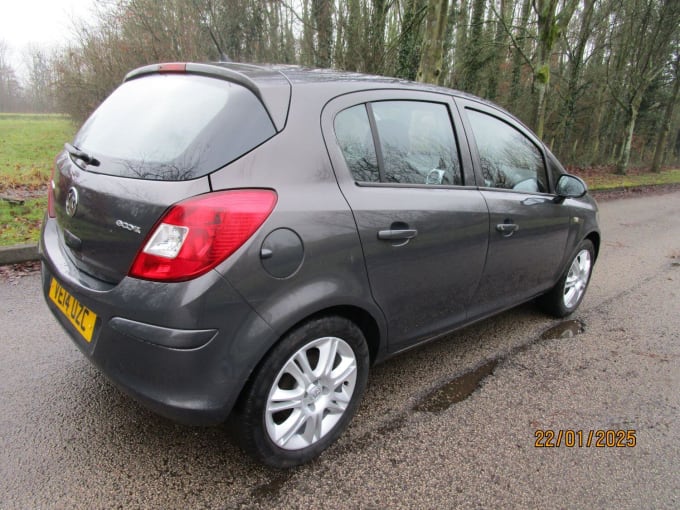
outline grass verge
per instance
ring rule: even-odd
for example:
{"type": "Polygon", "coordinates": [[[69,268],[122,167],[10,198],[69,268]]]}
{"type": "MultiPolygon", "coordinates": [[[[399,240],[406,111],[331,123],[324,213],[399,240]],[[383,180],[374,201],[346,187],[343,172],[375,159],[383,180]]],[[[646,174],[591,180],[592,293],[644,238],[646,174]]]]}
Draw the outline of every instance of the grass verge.
{"type": "Polygon", "coordinates": [[[46,192],[55,156],[62,149],[64,142],[72,139],[76,128],[67,116],[59,115],[19,114],[0,114],[0,196],[10,196],[25,201],[22,205],[10,203],[0,198],[0,246],[37,242],[39,234],[40,224],[47,205],[46,192]]]}
{"type": "Polygon", "coordinates": [[[47,206],[47,198],[26,199],[23,205],[13,204],[0,199],[0,246],[7,246],[16,244],[37,242],[39,234],[42,218],[47,206]]]}
{"type": "Polygon", "coordinates": [[[590,191],[601,191],[642,186],[646,186],[676,184],[680,184],[680,169],[671,169],[656,173],[647,172],[631,173],[627,175],[618,175],[611,173],[597,173],[591,172],[580,176],[585,180],[590,191]]]}
{"type": "Polygon", "coordinates": [[[75,132],[75,127],[68,117],[60,115],[0,114],[0,194],[7,190],[18,187],[32,189],[46,185],[50,175],[55,156],[62,149],[64,142],[72,139],[75,132]]]}

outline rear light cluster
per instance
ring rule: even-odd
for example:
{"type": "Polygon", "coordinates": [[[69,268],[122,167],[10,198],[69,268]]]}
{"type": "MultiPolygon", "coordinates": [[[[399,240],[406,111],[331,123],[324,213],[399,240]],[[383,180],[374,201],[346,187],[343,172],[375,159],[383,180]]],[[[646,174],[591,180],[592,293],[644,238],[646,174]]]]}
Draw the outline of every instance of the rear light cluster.
{"type": "Polygon", "coordinates": [[[206,194],[180,202],[171,207],[160,220],[147,238],[143,248],[137,255],[130,270],[130,276],[150,280],[172,282],[185,281],[205,273],[222,262],[246,242],[268,217],[276,204],[277,196],[273,190],[252,189],[248,190],[233,190],[206,194]]]}

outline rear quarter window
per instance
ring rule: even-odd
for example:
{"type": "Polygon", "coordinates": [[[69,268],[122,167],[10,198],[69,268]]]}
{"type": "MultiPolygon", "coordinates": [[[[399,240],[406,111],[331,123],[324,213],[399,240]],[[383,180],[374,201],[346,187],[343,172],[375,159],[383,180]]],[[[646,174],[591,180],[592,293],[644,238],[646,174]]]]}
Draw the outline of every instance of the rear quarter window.
{"type": "Polygon", "coordinates": [[[157,74],[144,76],[124,83],[105,100],[86,122],[75,137],[74,144],[82,150],[93,155],[102,162],[100,166],[89,168],[95,172],[138,179],[179,181],[201,177],[222,167],[243,155],[273,136],[276,132],[268,113],[254,94],[243,86],[220,79],[188,74],[157,74]]]}

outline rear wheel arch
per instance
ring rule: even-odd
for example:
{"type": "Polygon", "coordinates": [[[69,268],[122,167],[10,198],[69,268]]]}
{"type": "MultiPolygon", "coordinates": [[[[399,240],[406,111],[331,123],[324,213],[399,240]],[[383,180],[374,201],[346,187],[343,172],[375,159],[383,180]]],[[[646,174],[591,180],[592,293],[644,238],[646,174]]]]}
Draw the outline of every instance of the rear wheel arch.
{"type": "MultiPolygon", "coordinates": [[[[382,337],[380,328],[374,317],[368,312],[360,307],[348,305],[346,306],[337,306],[325,309],[313,315],[312,317],[317,316],[335,315],[343,317],[351,321],[361,329],[367,344],[369,350],[370,362],[373,363],[377,358],[380,352],[381,342],[382,337]]],[[[304,320],[303,322],[310,319],[311,317],[304,320]]]]}
{"type": "Polygon", "coordinates": [[[307,317],[285,332],[258,363],[242,390],[229,423],[236,433],[244,450],[269,465],[278,468],[294,466],[308,461],[317,456],[341,434],[355,413],[365,389],[370,361],[369,345],[361,329],[355,321],[346,316],[347,310],[335,307],[307,317]],[[327,362],[321,362],[321,353],[331,344],[338,345],[338,351],[329,358],[338,360],[332,371],[318,373],[319,367],[331,367],[327,362]],[[311,361],[317,348],[317,361],[311,361]],[[296,392],[304,389],[303,397],[296,392]],[[285,394],[294,389],[295,395],[285,394]],[[308,361],[301,364],[300,357],[308,361]]]}
{"type": "Polygon", "coordinates": [[[308,314],[287,327],[277,338],[261,355],[256,363],[252,366],[236,400],[235,407],[239,407],[245,390],[254,376],[258,372],[265,361],[280,342],[292,332],[308,322],[324,317],[338,316],[347,319],[356,325],[361,330],[368,348],[370,365],[380,358],[384,345],[384,331],[371,313],[360,307],[353,305],[339,305],[328,307],[308,314]]]}
{"type": "Polygon", "coordinates": [[[383,344],[382,339],[384,335],[378,322],[372,314],[363,308],[355,305],[334,305],[310,313],[306,313],[303,317],[286,327],[278,339],[261,358],[265,358],[280,340],[291,332],[305,323],[318,318],[326,316],[339,316],[347,319],[354,323],[362,332],[368,346],[371,364],[377,359],[381,351],[383,344]]]}

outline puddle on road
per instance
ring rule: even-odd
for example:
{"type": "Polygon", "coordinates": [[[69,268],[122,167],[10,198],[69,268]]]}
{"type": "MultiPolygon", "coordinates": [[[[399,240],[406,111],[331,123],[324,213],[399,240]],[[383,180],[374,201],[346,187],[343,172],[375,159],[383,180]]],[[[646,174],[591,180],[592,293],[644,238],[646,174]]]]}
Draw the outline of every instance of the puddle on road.
{"type": "Polygon", "coordinates": [[[485,363],[474,370],[465,373],[433,391],[414,407],[415,411],[433,412],[437,412],[445,410],[454,404],[462,401],[469,397],[479,386],[482,380],[492,373],[499,361],[496,358],[485,363]]]}
{"type": "Polygon", "coordinates": [[[585,331],[585,325],[582,321],[576,320],[566,320],[548,329],[541,335],[541,339],[547,340],[548,339],[553,339],[570,338],[582,333],[585,331]]]}
{"type": "MultiPolygon", "coordinates": [[[[439,412],[447,409],[452,405],[468,398],[479,386],[484,379],[492,374],[499,362],[531,347],[536,341],[517,347],[502,357],[490,360],[471,371],[465,373],[431,392],[412,408],[416,411],[427,412],[439,412]]],[[[569,338],[585,332],[585,324],[579,320],[566,320],[548,329],[539,338],[544,340],[551,339],[569,338]]]]}

